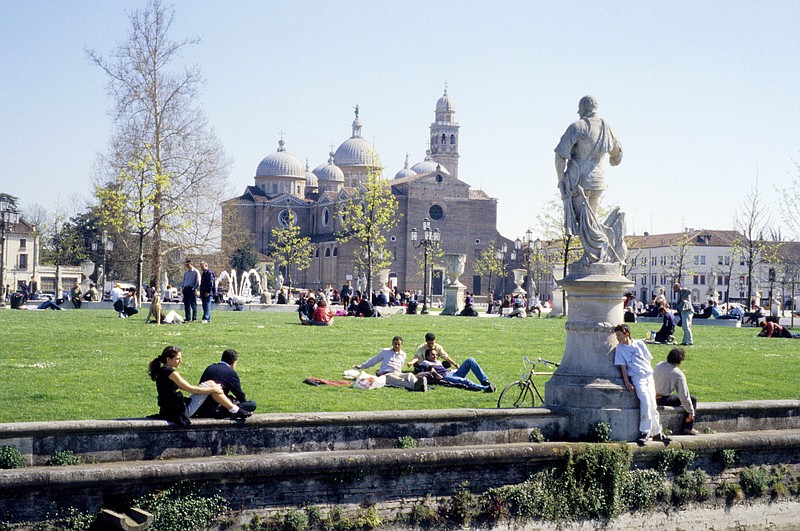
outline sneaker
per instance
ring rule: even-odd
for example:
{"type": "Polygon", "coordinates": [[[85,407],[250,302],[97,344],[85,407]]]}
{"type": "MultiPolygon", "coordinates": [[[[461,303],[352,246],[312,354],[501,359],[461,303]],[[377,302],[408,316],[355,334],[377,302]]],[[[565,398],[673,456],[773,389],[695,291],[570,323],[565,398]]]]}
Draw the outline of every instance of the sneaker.
{"type": "Polygon", "coordinates": [[[205,320],[205,319],[200,322],[203,324],[207,324],[211,321],[207,320],[205,320]]]}
{"type": "Polygon", "coordinates": [[[649,441],[652,439],[649,433],[642,433],[641,432],[640,437],[637,441],[638,446],[643,446],[649,441]]]}
{"type": "Polygon", "coordinates": [[[664,443],[665,445],[669,445],[671,441],[671,438],[661,433],[658,434],[652,437],[652,440],[655,441],[664,443]]]}
{"type": "Polygon", "coordinates": [[[685,435],[690,435],[694,436],[695,435],[699,435],[699,433],[697,430],[693,429],[687,429],[689,430],[684,430],[683,433],[685,435]]]}
{"type": "Polygon", "coordinates": [[[244,419],[248,418],[253,415],[253,413],[242,408],[239,408],[237,412],[235,413],[230,413],[231,418],[234,419],[244,419]]]}
{"type": "Polygon", "coordinates": [[[426,378],[418,378],[414,385],[414,391],[419,392],[427,392],[428,389],[427,380],[426,378]]]}
{"type": "Polygon", "coordinates": [[[484,385],[486,386],[484,390],[484,392],[488,393],[492,393],[496,391],[496,387],[492,382],[488,382],[484,385]]]}

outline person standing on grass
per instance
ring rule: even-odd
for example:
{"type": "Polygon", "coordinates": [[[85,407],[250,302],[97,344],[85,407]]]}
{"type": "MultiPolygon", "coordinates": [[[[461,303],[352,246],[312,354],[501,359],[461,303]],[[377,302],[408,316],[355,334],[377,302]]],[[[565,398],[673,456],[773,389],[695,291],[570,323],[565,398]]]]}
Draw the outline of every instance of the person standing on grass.
{"type": "Polygon", "coordinates": [[[395,336],[392,341],[392,347],[383,349],[376,355],[362,364],[354,365],[353,368],[358,370],[365,369],[380,363],[380,367],[376,372],[376,376],[386,376],[386,386],[397,387],[402,387],[410,390],[422,392],[427,391],[427,381],[423,378],[418,379],[413,373],[407,372],[402,372],[402,366],[406,359],[407,355],[402,349],[403,339],[399,336],[395,336]]]}
{"type": "Polygon", "coordinates": [[[149,363],[149,376],[156,384],[158,395],[159,417],[173,422],[184,427],[190,425],[189,417],[193,415],[209,396],[228,411],[232,419],[245,419],[251,416],[251,412],[247,411],[232,403],[223,392],[223,387],[212,380],[204,381],[198,386],[194,386],[188,383],[176,370],[182,362],[182,352],[179,346],[167,346],[161,354],[149,363]],[[180,390],[192,393],[189,397],[184,398],[180,390]]]}
{"type": "Polygon", "coordinates": [[[685,358],[685,350],[681,348],[673,348],[668,354],[667,360],[658,363],[654,369],[653,376],[655,387],[657,406],[682,406],[685,412],[682,430],[683,435],[698,435],[698,431],[694,430],[695,416],[695,411],[697,400],[694,396],[689,394],[688,386],[685,374],[679,367],[685,358]]]}
{"type": "Polygon", "coordinates": [[[194,268],[191,258],[185,261],[186,270],[183,277],[182,290],[184,306],[185,310],[186,322],[192,321],[196,321],[197,313],[197,301],[196,296],[198,288],[200,284],[200,275],[197,269],[194,268]]]}
{"type": "Polygon", "coordinates": [[[675,283],[673,287],[674,292],[679,294],[678,309],[681,319],[681,327],[683,331],[682,346],[693,346],[692,321],[694,313],[692,302],[691,290],[686,289],[682,289],[680,283],[675,283]]]}
{"type": "Polygon", "coordinates": [[[614,330],[618,345],[616,346],[614,363],[620,368],[625,387],[629,391],[635,390],[640,402],[640,419],[639,426],[640,436],[638,443],[643,445],[650,440],[660,441],[669,445],[670,439],[662,434],[657,406],[653,370],[650,363],[652,356],[644,342],[640,340],[633,340],[630,335],[630,327],[625,324],[616,325],[614,330]]]}
{"type": "Polygon", "coordinates": [[[203,313],[202,320],[203,323],[209,323],[211,318],[210,309],[212,299],[216,296],[216,282],[214,270],[210,270],[206,261],[202,261],[200,265],[202,273],[201,273],[199,286],[203,313]]]}

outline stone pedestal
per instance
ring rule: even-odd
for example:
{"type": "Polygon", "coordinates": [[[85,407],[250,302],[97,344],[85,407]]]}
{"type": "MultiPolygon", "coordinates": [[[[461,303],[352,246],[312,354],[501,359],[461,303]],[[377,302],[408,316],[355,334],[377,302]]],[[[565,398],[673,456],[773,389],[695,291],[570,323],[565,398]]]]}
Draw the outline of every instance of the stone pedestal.
{"type": "Polygon", "coordinates": [[[611,424],[613,439],[634,440],[638,437],[639,403],[635,393],[625,390],[619,369],[614,365],[614,348],[617,344],[613,331],[614,326],[623,322],[623,294],[634,285],[622,275],[620,264],[594,264],[574,272],[560,282],[569,296],[569,312],[566,324],[566,344],[562,363],[545,386],[545,405],[569,414],[569,439],[584,439],[596,422],[601,421],[611,424]]]}
{"type": "Polygon", "coordinates": [[[443,288],[445,296],[444,305],[441,315],[457,315],[463,309],[464,303],[465,290],[466,286],[460,283],[458,279],[463,273],[465,268],[466,254],[451,254],[447,253],[445,258],[447,277],[453,280],[443,288]]]}

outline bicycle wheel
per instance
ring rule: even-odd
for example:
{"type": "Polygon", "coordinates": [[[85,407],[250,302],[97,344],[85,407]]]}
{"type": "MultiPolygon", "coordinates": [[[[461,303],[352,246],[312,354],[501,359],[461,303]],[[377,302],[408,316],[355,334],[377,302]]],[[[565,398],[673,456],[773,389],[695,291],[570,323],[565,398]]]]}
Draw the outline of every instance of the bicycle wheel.
{"type": "Polygon", "coordinates": [[[505,387],[498,398],[498,408],[509,408],[530,407],[534,407],[534,394],[530,385],[527,381],[521,380],[512,383],[505,387]]]}

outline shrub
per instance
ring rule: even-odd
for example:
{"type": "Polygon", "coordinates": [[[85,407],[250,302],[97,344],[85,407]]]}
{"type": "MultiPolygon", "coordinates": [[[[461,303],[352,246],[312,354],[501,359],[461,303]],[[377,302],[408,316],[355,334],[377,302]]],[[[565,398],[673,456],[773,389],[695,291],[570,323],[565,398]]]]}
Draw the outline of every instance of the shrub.
{"type": "Polygon", "coordinates": [[[529,437],[529,442],[539,443],[548,441],[539,428],[532,428],[529,437]]]}
{"type": "Polygon", "coordinates": [[[589,434],[589,439],[591,442],[604,443],[611,441],[612,429],[610,424],[602,421],[597,421],[591,428],[589,434]]]}
{"type": "Polygon", "coordinates": [[[418,441],[414,438],[410,436],[402,436],[398,438],[395,444],[396,448],[404,449],[408,449],[417,448],[419,445],[418,441]]]}
{"type": "Polygon", "coordinates": [[[722,463],[725,468],[728,468],[732,466],[738,461],[738,457],[737,453],[735,449],[723,449],[718,452],[717,456],[718,460],[722,463]]]}
{"type": "Polygon", "coordinates": [[[723,481],[716,489],[716,496],[725,498],[728,504],[732,504],[737,501],[740,501],[744,499],[744,494],[740,485],[739,484],[727,481],[723,481]]]}
{"type": "Polygon", "coordinates": [[[153,529],[176,531],[192,531],[209,527],[222,515],[227,511],[227,501],[218,495],[202,496],[197,485],[187,482],[181,482],[162,491],[152,492],[134,500],[133,505],[153,514],[153,529]]]}
{"type": "Polygon", "coordinates": [[[305,511],[291,510],[284,515],[284,528],[287,531],[306,531],[309,527],[309,520],[308,515],[305,511]]]}
{"type": "Polygon", "coordinates": [[[57,452],[50,457],[49,457],[45,464],[48,466],[66,466],[77,465],[81,463],[81,461],[79,457],[75,455],[72,451],[68,450],[63,450],[65,451],[57,452]]]}
{"type": "Polygon", "coordinates": [[[696,453],[688,450],[672,449],[663,449],[659,457],[658,468],[665,472],[671,472],[677,476],[683,474],[693,464],[696,459],[696,453]]]}
{"type": "Polygon", "coordinates": [[[663,473],[656,470],[633,470],[628,472],[627,479],[624,483],[621,495],[625,506],[632,510],[643,510],[654,506],[659,500],[663,498],[665,490],[663,473]]]}
{"type": "Polygon", "coordinates": [[[430,497],[428,496],[413,505],[411,510],[405,518],[411,525],[422,527],[434,527],[438,525],[440,520],[438,512],[430,506],[430,497]]]}
{"type": "Polygon", "coordinates": [[[710,493],[707,482],[707,474],[702,470],[697,470],[693,471],[685,471],[675,477],[672,486],[672,502],[677,505],[681,505],[691,500],[701,501],[707,499],[710,493]]]}
{"type": "Polygon", "coordinates": [[[19,449],[14,446],[0,446],[0,469],[6,469],[19,468],[24,466],[24,459],[19,449]]]}
{"type": "Polygon", "coordinates": [[[746,469],[742,470],[740,474],[740,485],[745,495],[753,497],[766,495],[769,490],[768,485],[768,478],[766,470],[762,467],[757,468],[751,465],[746,469]]]}
{"type": "Polygon", "coordinates": [[[449,503],[446,509],[446,513],[447,519],[454,523],[467,527],[469,526],[473,518],[477,513],[476,509],[478,505],[475,498],[468,489],[468,482],[465,481],[450,498],[449,503]]]}

